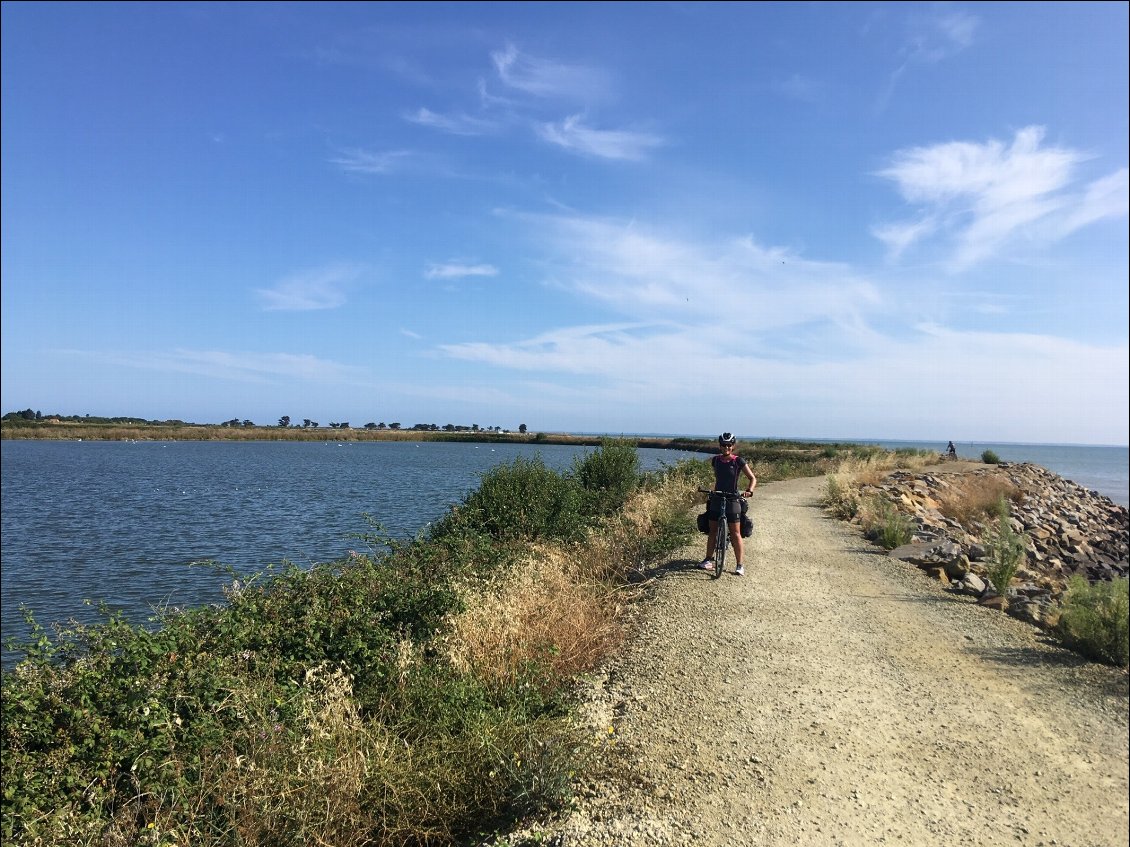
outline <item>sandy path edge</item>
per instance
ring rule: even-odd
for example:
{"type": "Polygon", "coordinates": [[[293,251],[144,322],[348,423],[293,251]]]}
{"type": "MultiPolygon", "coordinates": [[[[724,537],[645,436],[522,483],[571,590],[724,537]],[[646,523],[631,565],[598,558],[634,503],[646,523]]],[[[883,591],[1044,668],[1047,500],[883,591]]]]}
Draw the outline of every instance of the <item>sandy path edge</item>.
{"type": "Polygon", "coordinates": [[[696,543],[656,569],[631,642],[593,681],[586,703],[595,729],[618,739],[604,777],[581,788],[576,809],[537,834],[538,843],[565,845],[736,845],[1007,844],[1103,847],[1128,844],[1128,705],[1126,672],[1091,663],[1057,646],[1037,629],[951,594],[913,567],[892,560],[818,507],[822,477],[762,485],[750,503],[757,528],[747,543],[747,577],[735,577],[730,567],[718,582],[695,567],[705,545],[696,543]]]}

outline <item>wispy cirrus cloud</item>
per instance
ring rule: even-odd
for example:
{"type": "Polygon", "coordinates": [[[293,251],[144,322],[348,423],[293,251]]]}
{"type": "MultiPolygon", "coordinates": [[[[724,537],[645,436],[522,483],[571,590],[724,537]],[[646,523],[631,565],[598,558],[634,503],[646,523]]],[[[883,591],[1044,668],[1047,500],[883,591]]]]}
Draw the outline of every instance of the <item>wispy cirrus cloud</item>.
{"type": "Polygon", "coordinates": [[[274,287],[255,289],[263,308],[269,311],[306,311],[332,309],[343,305],[346,300],[346,289],[365,271],[363,266],[350,263],[339,263],[324,267],[295,273],[281,280],[274,287]]]}
{"type": "Polygon", "coordinates": [[[942,61],[972,46],[980,22],[979,18],[962,10],[951,7],[937,6],[932,10],[923,14],[917,10],[908,20],[908,34],[904,49],[910,60],[933,64],[942,61]]]}
{"type": "Polygon", "coordinates": [[[652,134],[625,130],[604,130],[591,128],[583,124],[581,115],[573,115],[558,123],[543,123],[537,126],[537,133],[544,140],[574,153],[608,159],[637,161],[646,158],[647,153],[663,144],[663,139],[652,134]]]}
{"type": "Polygon", "coordinates": [[[428,266],[424,273],[426,279],[453,279],[469,277],[490,277],[497,276],[499,271],[495,266],[484,263],[470,263],[458,261],[452,261],[444,263],[435,263],[428,266]]]}
{"type": "Polygon", "coordinates": [[[764,246],[748,236],[702,242],[684,239],[670,232],[629,221],[581,215],[524,215],[546,255],[556,285],[635,319],[650,322],[658,320],[697,321],[706,316],[723,327],[732,322],[737,328],[753,320],[761,330],[828,320],[838,322],[850,319],[857,309],[875,307],[879,295],[872,284],[841,263],[810,260],[785,248],[764,246]],[[731,298],[743,304],[742,311],[719,309],[719,303],[731,298]]]}
{"type": "Polygon", "coordinates": [[[406,150],[376,151],[367,151],[359,149],[351,149],[342,152],[328,160],[333,164],[337,166],[342,170],[350,173],[373,174],[386,174],[394,172],[408,159],[413,156],[412,151],[406,150]]]}
{"type": "Polygon", "coordinates": [[[879,96],[878,107],[880,111],[886,107],[903,75],[914,65],[934,65],[952,57],[972,46],[981,19],[962,10],[940,5],[932,7],[916,7],[906,21],[907,31],[900,50],[900,63],[889,76],[879,96]]]}
{"type": "Polygon", "coordinates": [[[498,131],[501,125],[496,121],[460,113],[443,115],[422,107],[416,111],[407,114],[403,117],[411,123],[432,128],[455,135],[464,136],[478,136],[492,134],[498,131]]]}
{"type": "Polygon", "coordinates": [[[507,87],[538,98],[589,102],[602,97],[608,92],[610,85],[609,77],[604,70],[577,63],[569,63],[530,55],[522,52],[513,44],[507,44],[505,48],[490,53],[499,80],[507,87]]]}
{"type": "Polygon", "coordinates": [[[818,102],[824,98],[827,86],[821,80],[795,73],[790,76],[780,80],[773,85],[774,90],[787,99],[808,103],[818,102]]]}
{"type": "Polygon", "coordinates": [[[354,382],[364,377],[361,369],[311,355],[284,353],[260,353],[240,351],[202,350],[178,348],[165,351],[64,351],[107,364],[163,372],[193,375],[239,382],[266,383],[296,379],[318,383],[333,382],[354,382]]]}
{"type": "Polygon", "coordinates": [[[950,239],[950,269],[962,270],[998,254],[1019,234],[1034,235],[1048,244],[1096,220],[1127,215],[1127,178],[1125,168],[1080,190],[1074,187],[1076,166],[1090,157],[1070,148],[1043,145],[1044,128],[1033,126],[1018,131],[1010,145],[994,140],[982,143],[953,142],[898,151],[879,175],[892,181],[904,199],[920,208],[913,223],[887,223],[873,228],[872,233],[886,243],[895,257],[935,233],[950,239]]]}

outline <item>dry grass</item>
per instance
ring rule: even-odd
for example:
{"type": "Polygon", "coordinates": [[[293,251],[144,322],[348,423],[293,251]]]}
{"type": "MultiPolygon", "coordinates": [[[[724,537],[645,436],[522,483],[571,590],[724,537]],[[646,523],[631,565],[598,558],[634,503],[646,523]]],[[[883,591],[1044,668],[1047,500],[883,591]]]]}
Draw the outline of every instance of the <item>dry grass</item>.
{"type": "Polygon", "coordinates": [[[963,475],[952,477],[950,485],[939,497],[939,512],[956,521],[968,530],[973,530],[990,519],[998,518],[1003,508],[1002,504],[1022,502],[1023,492],[1010,481],[1002,477],[987,475],[963,475]]]}
{"type": "Polygon", "coordinates": [[[452,621],[446,644],[448,658],[455,667],[499,686],[515,682],[531,662],[549,664],[553,677],[564,678],[586,671],[618,645],[623,635],[618,620],[620,601],[617,591],[595,581],[578,579],[578,560],[559,548],[547,547],[536,549],[497,584],[488,589],[452,621]]]}
{"type": "Polygon", "coordinates": [[[641,544],[670,508],[683,508],[693,490],[686,482],[668,482],[656,491],[638,493],[624,509],[585,541],[574,545],[539,545],[509,573],[466,603],[466,610],[452,620],[446,643],[447,656],[455,667],[500,684],[512,683],[530,662],[548,663],[553,677],[569,678],[593,669],[623,642],[626,599],[623,586],[629,573],[639,567],[645,554],[641,544]]]}

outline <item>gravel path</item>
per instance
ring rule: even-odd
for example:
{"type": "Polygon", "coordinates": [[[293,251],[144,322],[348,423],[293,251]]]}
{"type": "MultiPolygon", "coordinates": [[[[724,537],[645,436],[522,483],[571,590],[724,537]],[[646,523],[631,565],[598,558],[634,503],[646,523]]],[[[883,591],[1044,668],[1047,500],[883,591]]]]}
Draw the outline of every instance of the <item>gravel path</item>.
{"type": "Polygon", "coordinates": [[[757,529],[747,543],[747,577],[725,573],[720,581],[697,569],[705,539],[654,571],[650,599],[639,606],[636,637],[593,684],[589,704],[595,725],[618,740],[603,777],[581,788],[577,808],[540,838],[563,847],[598,845],[1009,845],[1125,846],[1128,842],[1128,705],[1126,672],[1087,662],[1049,641],[1039,630],[947,592],[915,568],[889,559],[849,527],[826,516],[818,504],[822,478],[761,485],[750,502],[757,529]]]}

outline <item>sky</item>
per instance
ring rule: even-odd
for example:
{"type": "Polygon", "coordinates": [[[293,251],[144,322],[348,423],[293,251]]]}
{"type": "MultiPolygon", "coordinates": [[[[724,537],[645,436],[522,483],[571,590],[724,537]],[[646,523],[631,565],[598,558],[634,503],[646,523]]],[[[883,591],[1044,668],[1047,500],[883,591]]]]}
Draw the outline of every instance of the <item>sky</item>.
{"type": "Polygon", "coordinates": [[[1128,3],[58,3],[2,3],[1,410],[213,422],[428,423],[558,432],[637,433],[1082,444],[1128,443],[1128,3]]]}

